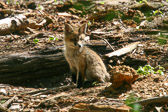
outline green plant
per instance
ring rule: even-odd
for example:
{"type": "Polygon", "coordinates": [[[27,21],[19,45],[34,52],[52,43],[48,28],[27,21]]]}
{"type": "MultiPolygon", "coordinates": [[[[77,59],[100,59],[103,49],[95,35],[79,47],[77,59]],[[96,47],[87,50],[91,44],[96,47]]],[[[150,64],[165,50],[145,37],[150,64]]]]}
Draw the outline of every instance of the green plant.
{"type": "Polygon", "coordinates": [[[139,2],[140,4],[144,2],[145,3],[147,3],[147,0],[140,0],[139,2]]]}
{"type": "Polygon", "coordinates": [[[42,8],[40,4],[38,6],[39,10],[42,10],[42,8]]]}
{"type": "Polygon", "coordinates": [[[164,75],[164,72],[162,71],[165,71],[165,68],[159,65],[155,67],[155,69],[159,69],[154,73],[157,73],[161,75],[164,75]]]}
{"type": "Polygon", "coordinates": [[[141,105],[137,103],[133,103],[140,100],[140,98],[135,96],[135,93],[130,93],[128,97],[126,98],[125,103],[127,105],[133,108],[132,109],[131,111],[134,112],[140,112],[141,106],[141,105]]]}
{"type": "Polygon", "coordinates": [[[21,4],[17,1],[16,4],[17,5],[21,4]]]}
{"type": "Polygon", "coordinates": [[[51,41],[54,40],[54,37],[49,37],[50,42],[51,41]]]}
{"type": "Polygon", "coordinates": [[[158,38],[157,42],[161,45],[163,45],[167,44],[167,40],[160,38],[158,38]]]}
{"type": "Polygon", "coordinates": [[[163,70],[164,72],[164,68],[159,65],[160,66],[155,67],[155,68],[149,65],[145,65],[144,67],[140,66],[137,71],[138,74],[143,75],[156,74],[164,75],[162,74],[164,74],[163,70]],[[158,69],[156,72],[155,69],[158,69]]]}
{"type": "Polygon", "coordinates": [[[159,14],[164,14],[159,10],[155,10],[153,13],[154,15],[159,14]]]}
{"type": "Polygon", "coordinates": [[[2,100],[4,99],[0,100],[0,104],[2,104],[6,102],[6,100],[2,100]]]}
{"type": "Polygon", "coordinates": [[[36,44],[39,42],[39,39],[36,38],[32,41],[36,44]]]}
{"type": "Polygon", "coordinates": [[[103,5],[103,4],[106,2],[102,1],[99,3],[103,5]]]}
{"type": "Polygon", "coordinates": [[[8,0],[6,2],[6,4],[10,4],[10,2],[12,1],[8,0]]]}
{"type": "Polygon", "coordinates": [[[56,36],[55,40],[58,41],[58,38],[56,36]]]}
{"type": "Polygon", "coordinates": [[[92,24],[89,20],[88,22],[88,26],[90,26],[92,24]]]}

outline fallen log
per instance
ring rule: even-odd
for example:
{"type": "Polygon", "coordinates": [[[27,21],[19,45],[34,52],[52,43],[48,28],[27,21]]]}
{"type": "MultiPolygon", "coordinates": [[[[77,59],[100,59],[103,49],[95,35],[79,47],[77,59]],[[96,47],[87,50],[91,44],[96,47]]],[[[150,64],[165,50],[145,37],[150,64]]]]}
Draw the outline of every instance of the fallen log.
{"type": "Polygon", "coordinates": [[[27,79],[31,79],[44,77],[49,76],[62,74],[69,71],[67,62],[66,61],[64,57],[62,47],[55,47],[47,50],[35,51],[19,53],[12,54],[0,56],[0,83],[15,83],[15,82],[27,79]]]}

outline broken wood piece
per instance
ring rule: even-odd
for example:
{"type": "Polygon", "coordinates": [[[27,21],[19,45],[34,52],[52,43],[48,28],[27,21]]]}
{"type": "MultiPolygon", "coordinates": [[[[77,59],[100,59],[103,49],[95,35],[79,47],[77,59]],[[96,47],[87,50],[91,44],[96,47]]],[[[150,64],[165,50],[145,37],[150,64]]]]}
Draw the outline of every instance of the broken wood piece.
{"type": "Polygon", "coordinates": [[[65,12],[61,13],[60,12],[56,14],[59,16],[62,16],[71,17],[72,15],[68,13],[65,12]]]}
{"type": "Polygon", "coordinates": [[[11,15],[12,14],[21,14],[25,12],[23,11],[10,9],[0,9],[0,14],[4,14],[3,15],[7,14],[11,15]]]}
{"type": "Polygon", "coordinates": [[[7,108],[3,107],[0,103],[0,112],[6,112],[7,110],[7,108]]]}
{"type": "Polygon", "coordinates": [[[61,17],[72,17],[76,19],[78,19],[80,18],[76,15],[72,15],[68,13],[65,12],[61,13],[60,12],[56,14],[61,17]]]}
{"type": "Polygon", "coordinates": [[[114,56],[120,56],[130,52],[134,50],[140,42],[135,42],[133,43],[132,43],[126,46],[125,47],[113,52],[106,54],[105,53],[105,57],[109,57],[107,58],[114,56]]]}
{"type": "Polygon", "coordinates": [[[97,31],[92,31],[91,34],[95,34],[100,35],[111,34],[109,32],[105,32],[96,30],[97,31]]]}
{"type": "Polygon", "coordinates": [[[104,105],[89,104],[83,103],[77,103],[79,104],[75,104],[75,106],[72,106],[74,107],[70,109],[69,112],[130,112],[131,108],[131,107],[125,105],[119,106],[104,105]]]}
{"type": "Polygon", "coordinates": [[[0,35],[10,34],[11,33],[21,30],[25,29],[27,27],[27,23],[26,16],[25,16],[21,14],[18,15],[14,17],[11,17],[3,19],[0,20],[0,35]]]}
{"type": "Polygon", "coordinates": [[[10,99],[4,103],[0,105],[0,112],[6,112],[7,111],[7,107],[18,97],[16,95],[14,96],[10,99]]]}

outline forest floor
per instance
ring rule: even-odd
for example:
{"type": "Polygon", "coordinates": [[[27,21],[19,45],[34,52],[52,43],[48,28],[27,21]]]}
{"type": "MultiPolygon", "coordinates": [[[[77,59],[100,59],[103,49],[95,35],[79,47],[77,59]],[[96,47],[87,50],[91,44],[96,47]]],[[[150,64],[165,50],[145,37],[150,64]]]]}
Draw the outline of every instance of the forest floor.
{"type": "Polygon", "coordinates": [[[122,112],[129,112],[131,107],[134,112],[168,112],[168,29],[168,4],[167,0],[158,1],[156,0],[142,0],[137,1],[133,0],[125,0],[127,1],[119,0],[113,1],[107,0],[101,1],[81,1],[75,2],[71,1],[53,0],[47,1],[43,0],[31,1],[4,0],[0,2],[0,18],[2,19],[12,17],[18,13],[25,14],[29,21],[29,25],[27,29],[20,29],[0,36],[0,55],[5,55],[15,53],[20,53],[26,51],[36,51],[46,49],[55,46],[59,46],[63,44],[64,30],[64,23],[67,22],[67,23],[81,25],[79,24],[87,23],[88,27],[86,35],[90,37],[90,41],[87,45],[93,47],[92,44],[97,43],[100,49],[94,47],[94,50],[103,57],[104,54],[118,50],[134,42],[140,42],[132,52],[126,53],[120,56],[109,57],[106,63],[113,66],[124,65],[130,66],[136,70],[141,66],[149,65],[155,69],[149,69],[146,76],[144,71],[133,83],[130,88],[126,86],[123,86],[116,89],[112,88],[110,83],[95,84],[93,87],[81,88],[77,88],[72,84],[70,73],[64,73],[59,76],[50,76],[45,78],[31,79],[13,84],[0,84],[0,111],[19,112],[69,112],[67,111],[76,112],[109,112],[113,111],[122,112]],[[105,43],[106,40],[110,43],[111,47],[105,43]],[[101,48],[100,45],[106,45],[106,47],[101,48]]]}

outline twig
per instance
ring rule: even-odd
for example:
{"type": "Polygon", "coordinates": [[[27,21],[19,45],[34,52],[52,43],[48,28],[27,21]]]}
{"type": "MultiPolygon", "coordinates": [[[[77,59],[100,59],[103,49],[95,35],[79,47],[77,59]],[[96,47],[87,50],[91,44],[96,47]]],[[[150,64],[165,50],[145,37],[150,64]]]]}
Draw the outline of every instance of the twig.
{"type": "Polygon", "coordinates": [[[76,88],[76,85],[65,85],[67,86],[56,87],[44,90],[41,90],[27,93],[25,94],[31,94],[32,95],[33,93],[33,96],[37,96],[38,95],[50,93],[52,91],[56,91],[69,89],[76,88]]]}
{"type": "Polygon", "coordinates": [[[105,41],[107,45],[108,44],[110,48],[114,51],[115,51],[113,47],[111,45],[107,40],[108,39],[104,39],[103,37],[104,43],[105,41]]]}

